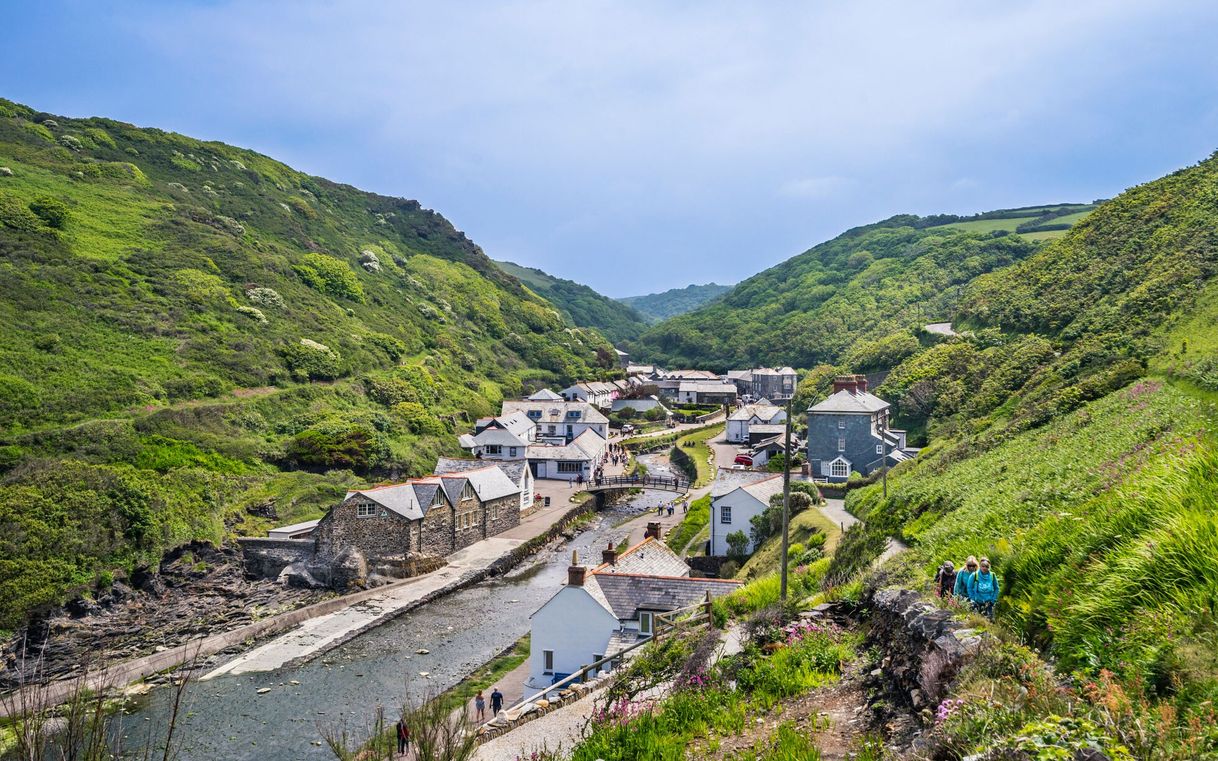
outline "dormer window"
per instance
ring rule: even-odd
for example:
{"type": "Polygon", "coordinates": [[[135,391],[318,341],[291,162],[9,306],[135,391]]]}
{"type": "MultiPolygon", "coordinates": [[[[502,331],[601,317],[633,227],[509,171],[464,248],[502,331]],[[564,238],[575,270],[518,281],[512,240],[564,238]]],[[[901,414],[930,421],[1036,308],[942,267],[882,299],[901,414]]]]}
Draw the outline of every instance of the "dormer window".
{"type": "Polygon", "coordinates": [[[581,412],[577,410],[572,410],[567,412],[567,417],[570,419],[579,419],[581,416],[581,412]]]}
{"type": "Polygon", "coordinates": [[[434,507],[438,506],[442,506],[446,504],[444,496],[441,490],[437,488],[430,505],[434,507]]]}
{"type": "Polygon", "coordinates": [[[526,412],[528,417],[534,420],[540,419],[542,415],[541,410],[535,409],[531,409],[526,412]]]}
{"type": "Polygon", "coordinates": [[[472,499],[476,496],[473,488],[471,484],[467,482],[464,487],[461,496],[462,500],[467,500],[472,499]]]}

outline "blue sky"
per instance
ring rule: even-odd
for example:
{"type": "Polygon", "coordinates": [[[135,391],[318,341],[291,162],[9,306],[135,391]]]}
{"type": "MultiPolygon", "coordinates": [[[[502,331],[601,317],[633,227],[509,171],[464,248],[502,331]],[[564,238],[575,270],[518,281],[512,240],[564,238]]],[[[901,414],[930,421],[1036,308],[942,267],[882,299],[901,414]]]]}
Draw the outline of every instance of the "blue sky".
{"type": "Polygon", "coordinates": [[[1102,198],[1206,157],[1218,146],[1218,2],[769,2],[434,2],[66,2],[6,3],[0,54],[0,94],[43,110],[73,116],[99,115],[253,148],[309,172],[378,192],[414,198],[444,214],[495,258],[515,260],[623,296],[705,281],[735,282],[857,225],[898,213],[971,213],[997,207],[1102,198]]]}

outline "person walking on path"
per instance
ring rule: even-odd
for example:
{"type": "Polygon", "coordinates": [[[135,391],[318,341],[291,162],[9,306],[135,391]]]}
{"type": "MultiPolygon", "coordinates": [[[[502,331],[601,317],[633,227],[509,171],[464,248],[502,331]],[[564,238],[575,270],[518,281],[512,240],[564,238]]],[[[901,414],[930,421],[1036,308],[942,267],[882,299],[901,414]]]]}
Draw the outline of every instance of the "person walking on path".
{"type": "Polygon", "coordinates": [[[994,607],[999,595],[999,583],[997,577],[991,572],[989,559],[984,557],[980,559],[979,569],[969,580],[969,597],[972,602],[974,609],[990,620],[994,621],[994,607]]]}
{"type": "Polygon", "coordinates": [[[935,579],[937,596],[944,598],[953,596],[955,583],[957,575],[953,562],[949,560],[944,562],[938,571],[935,579]]]}
{"type": "Polygon", "coordinates": [[[971,599],[969,590],[970,580],[976,572],[978,565],[976,557],[971,555],[967,558],[965,569],[961,572],[957,573],[953,588],[953,595],[958,599],[963,600],[967,600],[971,599]]]}
{"type": "Polygon", "coordinates": [[[491,710],[493,716],[497,716],[502,708],[503,700],[503,695],[496,687],[490,695],[491,701],[491,710]]]}
{"type": "Polygon", "coordinates": [[[410,739],[410,731],[404,717],[399,719],[396,726],[396,731],[398,754],[403,755],[407,752],[410,739]]]}
{"type": "Polygon", "coordinates": [[[476,694],[474,699],[476,714],[479,722],[485,721],[486,700],[481,689],[476,694]]]}

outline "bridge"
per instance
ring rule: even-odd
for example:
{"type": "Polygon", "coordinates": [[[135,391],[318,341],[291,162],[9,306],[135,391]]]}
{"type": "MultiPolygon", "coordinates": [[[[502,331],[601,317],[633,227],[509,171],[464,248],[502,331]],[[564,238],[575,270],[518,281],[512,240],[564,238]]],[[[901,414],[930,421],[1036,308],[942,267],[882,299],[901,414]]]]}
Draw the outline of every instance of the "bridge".
{"type": "Polygon", "coordinates": [[[668,476],[655,476],[649,475],[640,477],[636,476],[624,476],[604,477],[587,482],[584,489],[589,492],[595,493],[616,490],[636,488],[669,491],[680,493],[687,492],[691,485],[689,479],[685,478],[668,476]]]}

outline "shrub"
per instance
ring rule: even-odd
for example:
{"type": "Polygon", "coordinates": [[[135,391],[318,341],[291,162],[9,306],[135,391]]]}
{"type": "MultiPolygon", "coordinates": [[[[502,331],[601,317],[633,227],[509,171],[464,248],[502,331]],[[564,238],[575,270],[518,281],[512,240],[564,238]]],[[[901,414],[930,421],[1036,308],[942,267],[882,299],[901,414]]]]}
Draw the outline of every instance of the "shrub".
{"type": "Polygon", "coordinates": [[[301,380],[324,379],[332,379],[342,375],[342,360],[338,352],[323,344],[307,339],[301,339],[298,344],[291,344],[282,351],[287,365],[295,377],[301,380]]]}
{"type": "Polygon", "coordinates": [[[23,202],[14,196],[7,194],[0,194],[0,225],[26,232],[33,232],[38,230],[41,225],[41,220],[23,202]]]}
{"type": "Polygon", "coordinates": [[[311,428],[301,432],[289,440],[285,447],[285,457],[290,461],[306,466],[326,468],[350,468],[358,470],[365,470],[385,460],[388,454],[386,445],[371,427],[358,423],[348,424],[333,424],[311,428]]]}
{"type": "Polygon", "coordinates": [[[51,196],[44,195],[37,198],[29,203],[29,209],[43,221],[47,226],[57,229],[62,229],[66,226],[70,216],[70,212],[67,205],[62,201],[51,196]]]}
{"type": "Polygon", "coordinates": [[[728,552],[728,557],[738,562],[745,558],[749,544],[749,538],[741,529],[727,534],[726,541],[729,547],[728,552]]]}
{"type": "Polygon", "coordinates": [[[447,427],[422,405],[415,402],[402,402],[393,406],[392,410],[395,415],[402,419],[411,431],[418,434],[440,435],[448,432],[447,427]]]}
{"type": "Polygon", "coordinates": [[[257,308],[243,305],[237,307],[237,312],[258,322],[265,324],[267,320],[263,312],[257,308]]]}
{"type": "Polygon", "coordinates": [[[718,574],[719,578],[726,579],[734,578],[740,569],[740,564],[734,560],[728,560],[723,563],[720,566],[718,574]]]}
{"type": "Polygon", "coordinates": [[[251,302],[260,306],[278,309],[284,309],[286,306],[284,299],[277,291],[271,288],[261,287],[249,288],[246,293],[247,297],[251,302]]]}
{"type": "Polygon", "coordinates": [[[33,344],[34,348],[44,352],[53,353],[58,351],[61,346],[61,337],[56,333],[49,333],[40,335],[34,339],[33,344]]]}
{"type": "Polygon", "coordinates": [[[312,253],[305,256],[302,263],[294,268],[304,282],[316,290],[332,297],[346,299],[362,303],[364,299],[363,289],[355,273],[344,260],[324,254],[312,253]]]}

